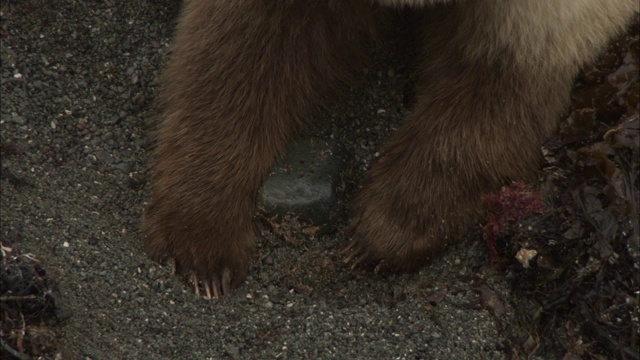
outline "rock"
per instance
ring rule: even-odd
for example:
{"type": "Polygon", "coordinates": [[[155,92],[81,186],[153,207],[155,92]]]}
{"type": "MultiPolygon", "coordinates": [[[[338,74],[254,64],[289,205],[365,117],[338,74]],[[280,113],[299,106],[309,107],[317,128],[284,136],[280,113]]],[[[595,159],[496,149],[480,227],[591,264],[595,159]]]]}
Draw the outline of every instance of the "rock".
{"type": "Polygon", "coordinates": [[[345,167],[344,150],[340,144],[330,139],[311,138],[292,144],[285,155],[272,169],[258,195],[258,207],[266,217],[281,216],[292,214],[319,227],[322,232],[333,230],[336,222],[344,213],[344,204],[340,193],[341,175],[345,167]]]}

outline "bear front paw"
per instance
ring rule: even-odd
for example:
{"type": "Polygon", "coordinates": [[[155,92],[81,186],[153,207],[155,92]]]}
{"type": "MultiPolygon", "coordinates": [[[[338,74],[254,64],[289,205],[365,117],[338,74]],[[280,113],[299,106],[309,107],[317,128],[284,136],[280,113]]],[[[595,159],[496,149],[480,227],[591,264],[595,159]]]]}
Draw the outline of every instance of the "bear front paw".
{"type": "Polygon", "coordinates": [[[431,171],[427,179],[412,172],[404,171],[407,167],[398,162],[391,162],[382,160],[373,171],[373,175],[359,195],[354,204],[353,219],[350,231],[352,242],[349,246],[348,261],[355,261],[354,267],[361,263],[376,262],[376,270],[389,268],[389,270],[414,270],[424,265],[447,244],[462,237],[480,209],[480,198],[481,190],[466,186],[464,181],[459,180],[463,177],[448,176],[448,174],[431,171]]]}
{"type": "MultiPolygon", "coordinates": [[[[431,229],[424,233],[418,233],[412,223],[418,219],[401,219],[398,215],[393,213],[393,209],[372,202],[368,204],[360,203],[360,207],[355,212],[352,224],[347,232],[351,236],[352,240],[343,250],[346,254],[345,262],[351,263],[353,268],[365,265],[371,265],[376,273],[382,270],[401,271],[414,270],[425,264],[431,255],[440,249],[443,245],[437,235],[437,231],[431,229]]],[[[405,216],[416,217],[410,213],[405,216]]]]}
{"type": "Polygon", "coordinates": [[[182,208],[180,201],[175,202],[165,199],[153,199],[146,211],[143,221],[143,241],[147,252],[152,259],[159,262],[173,262],[175,272],[184,276],[192,283],[196,294],[203,293],[206,298],[219,298],[230,293],[232,288],[238,287],[246,278],[254,246],[255,232],[252,217],[248,214],[216,214],[215,209],[182,208]]]}

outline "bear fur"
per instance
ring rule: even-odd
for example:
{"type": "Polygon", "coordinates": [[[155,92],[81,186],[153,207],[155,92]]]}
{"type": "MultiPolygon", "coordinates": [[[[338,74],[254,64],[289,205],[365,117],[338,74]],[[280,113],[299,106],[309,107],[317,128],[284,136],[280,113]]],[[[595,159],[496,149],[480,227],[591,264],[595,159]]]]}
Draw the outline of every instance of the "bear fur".
{"type": "MultiPolygon", "coordinates": [[[[163,76],[163,84],[157,103],[161,118],[151,165],[153,176],[151,199],[144,216],[142,230],[146,250],[153,260],[174,259],[179,273],[193,274],[197,289],[201,283],[208,296],[219,297],[244,282],[255,245],[256,230],[253,219],[256,195],[270,168],[317,106],[326,104],[347,85],[366,59],[368,39],[373,35],[375,4],[368,0],[341,0],[233,1],[187,0],[179,22],[173,53],[163,76]]],[[[393,269],[414,269],[422,265],[446,244],[460,238],[481,210],[481,194],[495,191],[509,181],[531,178],[540,159],[540,144],[555,130],[558,118],[567,104],[573,79],[583,64],[592,60],[611,37],[622,31],[637,9],[637,0],[486,0],[458,1],[380,0],[381,5],[428,7],[419,38],[422,49],[416,80],[416,102],[404,124],[385,147],[353,205],[352,236],[355,249],[367,260],[381,261],[393,269]]]]}

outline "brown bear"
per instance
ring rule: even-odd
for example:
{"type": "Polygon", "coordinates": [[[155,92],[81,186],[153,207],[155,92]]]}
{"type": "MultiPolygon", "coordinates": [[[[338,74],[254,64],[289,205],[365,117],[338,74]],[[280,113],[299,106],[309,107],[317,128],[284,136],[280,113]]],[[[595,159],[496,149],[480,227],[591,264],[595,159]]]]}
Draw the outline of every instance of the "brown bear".
{"type": "MultiPolygon", "coordinates": [[[[253,220],[256,196],[267,172],[315,108],[328,102],[348,81],[365,59],[367,38],[373,33],[373,0],[252,0],[238,1],[186,0],[172,55],[164,74],[158,105],[161,117],[152,164],[153,180],[151,199],[142,226],[145,248],[153,260],[174,259],[179,273],[192,274],[196,288],[202,286],[209,297],[225,295],[245,279],[254,247],[256,233],[253,220]]],[[[423,49],[416,81],[416,101],[406,121],[385,148],[353,206],[352,243],[363,259],[383,262],[393,269],[412,269],[421,265],[446,244],[459,238],[481,210],[480,197],[510,181],[529,177],[536,169],[541,141],[555,130],[558,117],[567,104],[573,79],[582,65],[597,56],[599,49],[631,19],[637,10],[637,0],[474,0],[470,1],[424,0],[378,0],[383,5],[429,6],[420,40],[423,49]]]]}

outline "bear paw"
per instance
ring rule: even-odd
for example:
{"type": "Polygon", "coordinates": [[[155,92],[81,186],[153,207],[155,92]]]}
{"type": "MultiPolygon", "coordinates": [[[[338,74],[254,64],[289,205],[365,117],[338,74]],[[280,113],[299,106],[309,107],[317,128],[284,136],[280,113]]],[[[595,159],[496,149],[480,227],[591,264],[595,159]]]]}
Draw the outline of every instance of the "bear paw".
{"type": "Polygon", "coordinates": [[[232,216],[228,214],[216,216],[213,210],[203,209],[206,213],[200,214],[195,211],[179,211],[180,207],[170,201],[160,202],[152,201],[147,209],[143,222],[143,241],[150,258],[159,262],[172,262],[175,273],[185,276],[192,284],[196,294],[203,293],[206,298],[219,298],[230,293],[232,288],[238,287],[246,278],[254,246],[255,232],[251,216],[232,216]]]}

